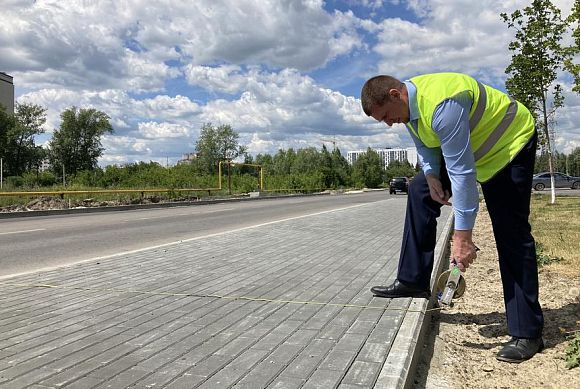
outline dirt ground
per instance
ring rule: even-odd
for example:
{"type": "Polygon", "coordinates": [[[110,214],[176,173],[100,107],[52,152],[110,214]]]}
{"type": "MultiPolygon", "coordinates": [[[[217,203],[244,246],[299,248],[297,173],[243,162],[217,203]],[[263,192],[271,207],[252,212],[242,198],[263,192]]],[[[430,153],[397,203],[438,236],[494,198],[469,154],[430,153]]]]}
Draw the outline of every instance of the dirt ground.
{"type": "Polygon", "coordinates": [[[568,343],[566,331],[578,330],[580,317],[580,277],[571,278],[549,266],[540,269],[540,302],[544,311],[545,321],[544,334],[545,350],[531,359],[519,364],[514,364],[497,361],[494,356],[508,339],[499,269],[490,219],[483,203],[481,207],[474,232],[474,241],[481,250],[477,259],[465,274],[467,288],[463,297],[457,301],[454,307],[446,311],[434,311],[418,365],[414,388],[580,388],[580,367],[569,370],[565,368],[564,355],[568,343]]]}

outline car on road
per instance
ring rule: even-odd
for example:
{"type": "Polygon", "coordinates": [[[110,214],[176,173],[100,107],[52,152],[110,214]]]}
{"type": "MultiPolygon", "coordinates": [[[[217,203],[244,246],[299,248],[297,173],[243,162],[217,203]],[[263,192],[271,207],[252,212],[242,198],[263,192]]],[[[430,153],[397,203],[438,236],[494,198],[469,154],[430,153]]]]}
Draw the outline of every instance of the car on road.
{"type": "MultiPolygon", "coordinates": [[[[580,177],[576,177],[567,175],[559,172],[554,172],[554,176],[555,188],[563,188],[580,189],[580,177]]],[[[534,175],[533,177],[532,186],[535,190],[540,191],[551,186],[550,172],[543,172],[534,175]]]]}
{"type": "Polygon", "coordinates": [[[395,194],[398,192],[396,191],[408,193],[409,179],[406,177],[394,177],[390,180],[389,185],[389,193],[391,194],[395,194]]]}

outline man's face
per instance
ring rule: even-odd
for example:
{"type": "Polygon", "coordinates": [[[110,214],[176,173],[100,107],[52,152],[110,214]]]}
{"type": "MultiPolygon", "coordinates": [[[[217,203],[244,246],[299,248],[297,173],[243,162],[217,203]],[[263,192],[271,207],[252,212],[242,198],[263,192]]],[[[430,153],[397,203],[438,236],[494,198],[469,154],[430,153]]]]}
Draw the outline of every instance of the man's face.
{"type": "Polygon", "coordinates": [[[390,100],[382,105],[374,106],[371,112],[371,116],[379,122],[385,122],[389,127],[396,123],[407,123],[410,119],[409,109],[408,104],[404,97],[399,90],[395,89],[389,90],[390,100]]]}

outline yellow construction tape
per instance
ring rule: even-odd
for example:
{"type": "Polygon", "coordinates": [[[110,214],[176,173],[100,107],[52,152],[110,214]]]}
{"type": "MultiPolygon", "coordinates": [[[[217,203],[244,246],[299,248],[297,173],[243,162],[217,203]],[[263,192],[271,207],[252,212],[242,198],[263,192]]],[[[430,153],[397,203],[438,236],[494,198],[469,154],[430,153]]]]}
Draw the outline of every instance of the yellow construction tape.
{"type": "MultiPolygon", "coordinates": [[[[406,308],[384,307],[373,306],[354,304],[348,304],[332,303],[309,301],[283,300],[244,296],[225,296],[213,294],[182,293],[147,291],[126,289],[108,288],[96,288],[73,286],[69,286],[46,284],[34,284],[12,283],[6,283],[0,282],[0,285],[7,286],[29,288],[51,288],[71,290],[77,290],[99,292],[128,293],[165,296],[184,297],[214,298],[218,299],[237,300],[265,302],[269,303],[284,304],[317,305],[325,306],[350,308],[371,309],[376,309],[386,311],[398,311],[424,313],[420,310],[413,310],[406,308]]],[[[439,307],[428,309],[425,312],[442,310],[439,307]]]]}

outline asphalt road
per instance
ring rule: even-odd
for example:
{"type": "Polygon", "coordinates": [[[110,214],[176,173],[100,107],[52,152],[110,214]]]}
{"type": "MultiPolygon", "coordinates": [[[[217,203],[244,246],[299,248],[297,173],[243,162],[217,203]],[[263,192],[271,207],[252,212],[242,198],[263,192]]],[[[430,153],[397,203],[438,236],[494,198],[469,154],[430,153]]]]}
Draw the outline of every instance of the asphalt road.
{"type": "MultiPolygon", "coordinates": [[[[575,189],[563,188],[556,188],[555,193],[556,191],[556,196],[580,196],[580,190],[575,189]]],[[[541,191],[533,190],[532,191],[533,194],[539,194],[551,196],[551,188],[547,188],[541,191]]]]}
{"type": "Polygon", "coordinates": [[[0,257],[0,277],[54,267],[109,255],[132,251],[178,241],[241,229],[266,223],[349,207],[361,204],[384,200],[389,197],[386,191],[359,194],[269,199],[253,201],[211,204],[207,205],[76,214],[0,219],[0,246],[2,250],[0,257]]]}

